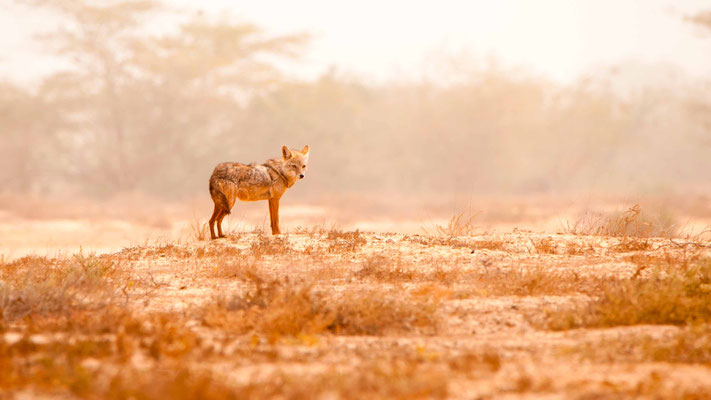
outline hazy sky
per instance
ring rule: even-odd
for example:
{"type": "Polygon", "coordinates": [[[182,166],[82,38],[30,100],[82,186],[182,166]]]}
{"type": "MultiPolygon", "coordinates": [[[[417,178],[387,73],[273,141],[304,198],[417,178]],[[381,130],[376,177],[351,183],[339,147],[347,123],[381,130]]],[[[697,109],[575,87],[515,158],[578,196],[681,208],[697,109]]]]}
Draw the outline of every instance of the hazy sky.
{"type": "MultiPolygon", "coordinates": [[[[672,64],[693,75],[711,77],[711,34],[683,21],[683,16],[711,6],[710,0],[497,0],[439,1],[363,0],[357,2],[325,0],[271,0],[249,1],[219,0],[165,0],[177,6],[202,10],[209,14],[229,13],[241,20],[255,23],[274,33],[308,32],[314,36],[308,52],[299,64],[298,75],[315,76],[332,66],[342,71],[373,79],[416,78],[443,54],[468,53],[483,60],[493,56],[505,65],[523,67],[560,81],[568,81],[593,68],[631,61],[672,64]]],[[[0,0],[0,75],[30,79],[45,67],[39,46],[33,45],[32,34],[46,26],[45,18],[36,14],[20,13],[6,0],[0,0]]]]}

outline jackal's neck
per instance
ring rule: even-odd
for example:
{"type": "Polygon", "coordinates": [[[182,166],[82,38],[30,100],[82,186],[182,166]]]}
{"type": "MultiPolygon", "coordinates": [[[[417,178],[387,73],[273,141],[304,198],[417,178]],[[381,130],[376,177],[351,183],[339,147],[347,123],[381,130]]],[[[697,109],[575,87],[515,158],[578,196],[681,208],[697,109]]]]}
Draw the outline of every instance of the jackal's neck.
{"type": "Polygon", "coordinates": [[[266,163],[262,164],[275,174],[276,174],[276,178],[283,182],[283,183],[288,189],[295,184],[296,179],[291,178],[285,173],[284,168],[284,162],[279,159],[270,159],[266,163]]]}

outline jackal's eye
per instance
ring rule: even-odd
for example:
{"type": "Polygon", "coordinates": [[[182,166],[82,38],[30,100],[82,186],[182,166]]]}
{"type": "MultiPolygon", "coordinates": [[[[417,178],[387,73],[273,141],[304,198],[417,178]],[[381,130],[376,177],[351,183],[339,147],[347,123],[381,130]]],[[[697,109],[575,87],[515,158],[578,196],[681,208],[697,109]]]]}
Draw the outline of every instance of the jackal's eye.
{"type": "Polygon", "coordinates": [[[302,168],[306,168],[306,165],[302,165],[302,168]]]}

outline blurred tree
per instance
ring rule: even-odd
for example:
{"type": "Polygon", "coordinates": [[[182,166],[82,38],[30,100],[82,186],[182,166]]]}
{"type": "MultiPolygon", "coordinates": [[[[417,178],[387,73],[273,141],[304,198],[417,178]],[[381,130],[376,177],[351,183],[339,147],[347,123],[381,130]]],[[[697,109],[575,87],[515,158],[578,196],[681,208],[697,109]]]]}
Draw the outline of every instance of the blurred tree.
{"type": "Polygon", "coordinates": [[[8,83],[1,83],[0,88],[0,157],[0,190],[25,193],[36,192],[44,192],[51,184],[50,180],[57,178],[58,164],[62,162],[62,155],[58,150],[62,147],[56,136],[47,133],[53,129],[59,129],[63,124],[63,119],[51,104],[51,100],[28,89],[24,89],[8,83]]]}
{"type": "Polygon", "coordinates": [[[33,188],[34,176],[40,162],[38,149],[39,145],[39,139],[36,135],[36,120],[33,116],[35,110],[32,106],[32,96],[28,93],[15,86],[5,83],[0,86],[0,124],[2,131],[0,146],[0,188],[5,191],[16,191],[29,192],[33,188]]]}
{"type": "Polygon", "coordinates": [[[705,10],[707,11],[702,11],[694,15],[687,17],[686,19],[691,22],[701,26],[707,29],[711,30],[711,10],[705,10]]]}
{"type": "MultiPolygon", "coordinates": [[[[692,99],[688,101],[690,113],[699,120],[704,130],[701,141],[710,146],[711,146],[711,101],[708,97],[708,89],[705,91],[706,101],[696,101],[692,99]]],[[[711,33],[711,10],[705,10],[687,18],[687,20],[705,29],[707,33],[711,33]]]]}
{"type": "Polygon", "coordinates": [[[176,30],[150,34],[152,21],[167,17],[170,10],[157,0],[20,0],[24,3],[54,12],[62,18],[63,27],[43,37],[56,55],[70,62],[72,67],[47,78],[54,105],[61,108],[75,129],[57,133],[73,145],[75,165],[70,171],[97,194],[136,190],[172,195],[195,191],[189,186],[204,183],[197,168],[211,152],[224,148],[224,141],[233,130],[240,113],[241,103],[255,92],[268,89],[282,79],[276,64],[276,57],[295,57],[306,38],[298,35],[270,37],[253,25],[232,23],[227,21],[212,22],[203,17],[182,16],[183,24],[176,30]]]}

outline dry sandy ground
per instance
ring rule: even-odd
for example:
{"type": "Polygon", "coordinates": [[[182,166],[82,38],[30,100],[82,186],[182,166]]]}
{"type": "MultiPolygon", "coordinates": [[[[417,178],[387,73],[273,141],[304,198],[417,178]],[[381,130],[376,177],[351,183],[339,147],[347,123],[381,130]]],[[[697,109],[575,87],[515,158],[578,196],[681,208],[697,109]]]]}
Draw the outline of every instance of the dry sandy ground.
{"type": "MultiPolygon", "coordinates": [[[[182,396],[225,398],[164,377],[171,370],[208,371],[213,387],[227,387],[236,398],[445,398],[468,399],[505,398],[555,399],[640,398],[711,398],[711,370],[707,362],[683,362],[650,356],[638,344],[663,345],[670,343],[686,328],[670,325],[636,325],[591,329],[551,330],[545,322],[550,313],[592,301],[606,281],[631,279],[650,273],[644,262],[679,262],[708,258],[708,241],[687,245],[685,240],[623,238],[536,233],[524,230],[450,238],[413,234],[367,233],[317,229],[301,230],[277,237],[256,233],[234,233],[225,240],[205,241],[186,239],[180,243],[136,244],[118,252],[95,258],[113,269],[108,278],[117,296],[113,301],[150,325],[152,315],[168,316],[181,324],[170,335],[195,338],[189,346],[179,340],[167,340],[161,348],[149,334],[137,340],[129,356],[117,356],[127,333],[110,331],[99,335],[117,343],[109,355],[80,357],[80,364],[98,382],[125,370],[148,371],[147,377],[161,383],[154,386],[122,383],[153,398],[172,397],[171,384],[186,392],[182,396]],[[340,329],[327,311],[325,326],[313,326],[317,307],[338,309],[340,329]],[[302,317],[304,297],[309,311],[302,317]]],[[[2,344],[68,342],[97,333],[81,327],[51,333],[18,320],[8,323],[2,344]]],[[[132,397],[130,390],[114,392],[101,385],[83,391],[62,383],[45,388],[31,385],[15,385],[11,392],[18,398],[47,397],[132,397]]]]}
{"type": "MultiPolygon", "coordinates": [[[[325,229],[356,230],[381,233],[394,232],[410,234],[437,233],[436,226],[445,226],[452,216],[461,214],[464,219],[472,218],[475,234],[508,232],[518,228],[536,232],[555,233],[569,231],[577,224],[606,214],[623,212],[637,201],[642,201],[644,211],[654,219],[671,219],[682,235],[694,236],[711,226],[711,196],[697,195],[674,200],[609,198],[530,196],[433,199],[388,199],[376,201],[368,197],[325,198],[318,202],[301,202],[288,198],[282,202],[281,213],[282,232],[295,232],[301,227],[319,226],[325,229]]],[[[212,204],[207,196],[200,196],[192,200],[175,203],[165,203],[135,195],[121,197],[105,202],[91,200],[0,198],[0,259],[10,260],[29,255],[53,257],[70,255],[80,251],[99,254],[116,252],[128,247],[193,241],[211,214],[212,204]]],[[[222,225],[227,233],[270,229],[266,202],[239,202],[222,225]]],[[[711,240],[711,231],[704,237],[711,240]]]]}
{"type": "MultiPolygon", "coordinates": [[[[591,222],[568,201],[483,199],[461,214],[444,204],[421,211],[415,203],[396,209],[386,205],[345,203],[337,210],[316,205],[287,204],[282,210],[283,236],[266,235],[268,220],[265,203],[243,204],[224,222],[228,238],[214,241],[198,240],[208,235],[203,219],[208,203],[161,209],[159,203],[136,214],[144,200],[123,201],[88,212],[85,205],[48,211],[46,215],[35,215],[32,210],[50,208],[17,202],[0,211],[0,316],[0,398],[446,398],[469,399],[508,398],[656,398],[711,398],[711,328],[706,323],[613,323],[606,326],[569,329],[562,314],[579,321],[617,282],[654,281],[702,264],[711,270],[709,233],[694,236],[710,223],[711,202],[705,196],[687,219],[677,217],[684,239],[572,234],[571,221],[591,222]]],[[[652,219],[632,221],[637,231],[667,217],[659,210],[652,219]]],[[[597,207],[624,219],[624,208],[613,201],[597,207]]],[[[711,291],[711,282],[702,281],[701,291],[711,291]]],[[[665,286],[661,285],[659,305],[663,306],[665,286]]],[[[638,302],[634,292],[622,296],[638,302]]]]}

